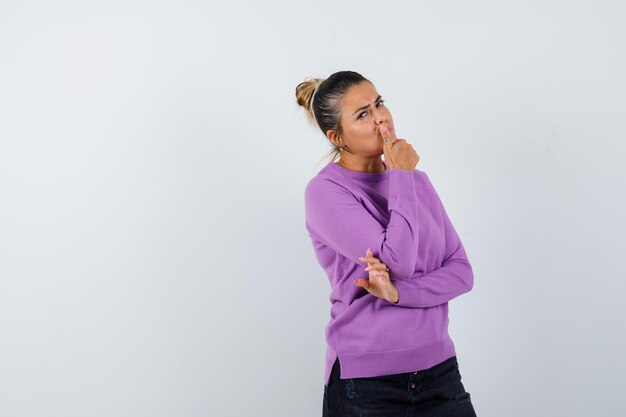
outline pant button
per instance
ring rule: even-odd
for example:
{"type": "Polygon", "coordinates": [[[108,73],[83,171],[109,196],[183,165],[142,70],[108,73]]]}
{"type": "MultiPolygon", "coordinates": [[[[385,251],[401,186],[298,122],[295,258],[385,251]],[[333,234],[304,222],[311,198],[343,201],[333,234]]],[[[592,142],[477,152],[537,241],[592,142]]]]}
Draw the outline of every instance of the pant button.
{"type": "Polygon", "coordinates": [[[415,375],[417,375],[418,372],[416,371],[412,373],[415,375]]]}
{"type": "Polygon", "coordinates": [[[415,386],[415,383],[411,383],[410,385],[412,389],[415,388],[416,384],[415,386]]]}

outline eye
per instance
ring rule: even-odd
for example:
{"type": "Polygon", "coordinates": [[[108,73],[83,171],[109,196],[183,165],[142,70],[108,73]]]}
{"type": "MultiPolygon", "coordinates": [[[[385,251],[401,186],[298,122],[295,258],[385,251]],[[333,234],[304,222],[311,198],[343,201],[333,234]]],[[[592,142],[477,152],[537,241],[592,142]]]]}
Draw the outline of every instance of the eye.
{"type": "MultiPolygon", "coordinates": [[[[382,105],[385,101],[386,100],[382,99],[377,103],[377,107],[381,107],[382,105]]],[[[359,114],[359,118],[362,118],[363,115],[367,113],[367,112],[363,111],[365,112],[363,112],[359,114]]]]}

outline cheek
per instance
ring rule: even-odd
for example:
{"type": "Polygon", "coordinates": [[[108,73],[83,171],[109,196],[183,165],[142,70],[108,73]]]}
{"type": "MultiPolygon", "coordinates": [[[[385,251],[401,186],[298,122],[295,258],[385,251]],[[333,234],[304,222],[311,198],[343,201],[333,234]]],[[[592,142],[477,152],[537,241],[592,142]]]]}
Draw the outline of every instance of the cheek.
{"type": "Polygon", "coordinates": [[[350,129],[351,134],[355,137],[359,138],[364,139],[371,135],[371,125],[363,121],[359,123],[358,122],[353,124],[350,129]]]}

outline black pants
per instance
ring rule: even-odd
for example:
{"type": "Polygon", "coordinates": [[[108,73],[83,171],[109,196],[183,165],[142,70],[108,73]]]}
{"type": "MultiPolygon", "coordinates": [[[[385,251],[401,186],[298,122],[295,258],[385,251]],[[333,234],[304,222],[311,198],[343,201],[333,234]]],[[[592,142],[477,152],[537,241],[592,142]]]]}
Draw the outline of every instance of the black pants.
{"type": "Polygon", "coordinates": [[[409,417],[413,416],[428,417],[477,417],[471,401],[470,393],[466,391],[462,383],[456,355],[430,368],[419,371],[381,376],[344,379],[339,378],[340,365],[338,357],[333,366],[328,385],[324,385],[323,412],[322,417],[355,417],[367,415],[369,417],[409,417]]]}

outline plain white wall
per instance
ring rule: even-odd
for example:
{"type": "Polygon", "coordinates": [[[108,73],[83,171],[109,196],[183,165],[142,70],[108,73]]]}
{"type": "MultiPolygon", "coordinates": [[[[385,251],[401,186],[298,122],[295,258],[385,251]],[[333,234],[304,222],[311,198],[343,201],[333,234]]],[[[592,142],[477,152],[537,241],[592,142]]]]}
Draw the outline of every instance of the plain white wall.
{"type": "Polygon", "coordinates": [[[319,162],[329,147],[320,129],[310,125],[295,101],[295,86],[307,76],[326,77],[337,70],[355,70],[372,80],[392,111],[399,136],[408,139],[422,159],[417,167],[429,173],[465,246],[476,275],[474,290],[450,302],[450,333],[455,342],[463,380],[480,417],[618,415],[622,410],[623,376],[626,371],[624,326],[626,174],[624,170],[626,98],[626,7],[619,1],[414,2],[334,1],[297,2],[83,1],[1,1],[0,17],[0,416],[220,416],[315,417],[321,415],[325,345],[324,328],[329,318],[329,282],[316,260],[304,224],[303,190],[306,183],[326,162],[319,162]]]}

